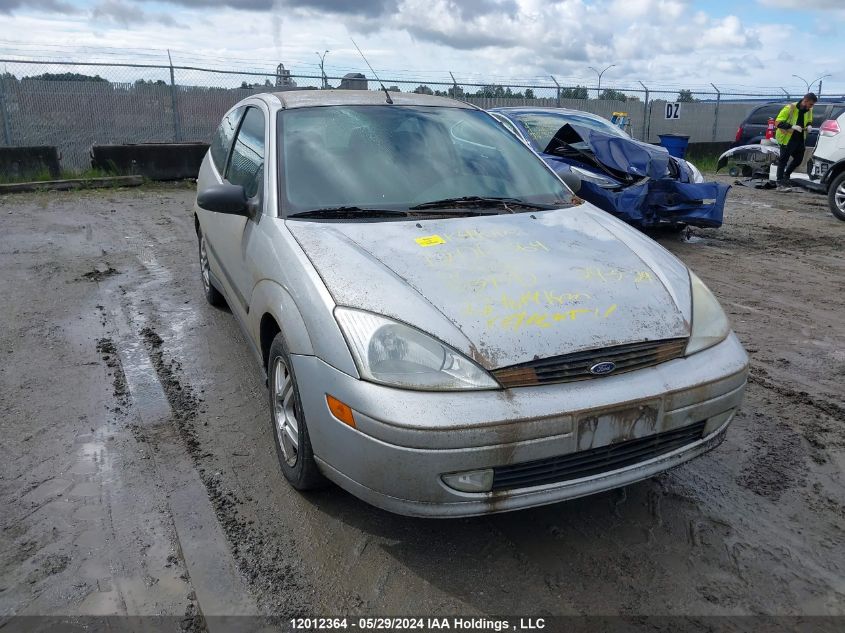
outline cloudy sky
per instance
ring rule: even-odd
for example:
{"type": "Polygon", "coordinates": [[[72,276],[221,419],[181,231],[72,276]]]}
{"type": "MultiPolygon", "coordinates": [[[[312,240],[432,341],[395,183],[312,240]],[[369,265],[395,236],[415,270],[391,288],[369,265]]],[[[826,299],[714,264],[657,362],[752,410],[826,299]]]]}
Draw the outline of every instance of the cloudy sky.
{"type": "Polygon", "coordinates": [[[595,83],[596,76],[589,68],[617,64],[604,75],[604,85],[637,86],[640,80],[652,87],[704,87],[713,82],[723,89],[784,87],[797,94],[805,85],[791,75],[800,74],[808,81],[825,74],[824,93],[845,92],[845,0],[354,0],[167,0],[0,0],[0,57],[89,60],[161,61],[171,48],[175,63],[268,70],[280,61],[296,73],[318,74],[318,51],[329,50],[325,67],[329,76],[366,70],[350,39],[354,37],[381,76],[447,81],[451,70],[459,81],[547,79],[552,73],[563,83],[595,83]]]}

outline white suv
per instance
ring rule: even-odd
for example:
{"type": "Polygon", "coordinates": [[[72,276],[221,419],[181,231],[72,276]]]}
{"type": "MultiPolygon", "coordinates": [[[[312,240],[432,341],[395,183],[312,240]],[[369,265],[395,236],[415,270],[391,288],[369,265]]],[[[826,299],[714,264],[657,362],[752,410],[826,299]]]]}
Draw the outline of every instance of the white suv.
{"type": "Polygon", "coordinates": [[[840,220],[845,221],[845,107],[833,112],[834,118],[825,121],[819,129],[819,136],[817,146],[811,159],[808,171],[811,181],[818,184],[822,191],[827,193],[831,212],[840,220]]]}

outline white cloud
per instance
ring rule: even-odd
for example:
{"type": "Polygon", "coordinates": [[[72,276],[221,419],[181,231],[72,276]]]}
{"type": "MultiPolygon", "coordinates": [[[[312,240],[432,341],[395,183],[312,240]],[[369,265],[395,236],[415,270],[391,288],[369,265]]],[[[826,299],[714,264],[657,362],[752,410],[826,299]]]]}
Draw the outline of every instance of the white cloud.
{"type": "Polygon", "coordinates": [[[140,24],[153,23],[168,27],[178,26],[177,22],[168,14],[151,13],[143,10],[138,6],[118,0],[102,0],[92,9],[91,16],[93,21],[110,21],[125,28],[140,24]]]}
{"type": "Polygon", "coordinates": [[[37,10],[65,14],[79,13],[79,9],[66,2],[59,0],[0,0],[0,14],[9,14],[17,10],[24,9],[37,10]]]}
{"type": "Polygon", "coordinates": [[[815,9],[818,10],[843,10],[843,5],[842,0],[758,0],[758,3],[767,6],[786,8],[793,8],[805,10],[815,9]]]}
{"type": "MultiPolygon", "coordinates": [[[[450,81],[449,69],[461,80],[493,81],[497,78],[559,77],[564,83],[595,85],[596,75],[587,67],[617,64],[603,77],[603,85],[672,84],[676,86],[708,86],[711,81],[719,85],[790,86],[791,74],[806,70],[807,56],[796,55],[795,50],[812,50],[812,64],[821,74],[841,65],[845,42],[818,47],[817,35],[772,18],[772,12],[761,12],[759,22],[747,22],[734,15],[716,17],[687,0],[374,0],[352,3],[335,0],[227,0],[208,11],[211,0],[172,0],[170,5],[139,0],[96,0],[93,19],[29,11],[20,0],[0,0],[12,9],[11,17],[0,20],[0,40],[17,40],[26,32],[29,50],[43,43],[42,55],[57,43],[69,46],[101,46],[176,49],[174,60],[197,62],[206,55],[219,66],[245,67],[244,59],[263,60],[262,67],[271,70],[279,60],[295,72],[317,74],[315,51],[329,49],[325,70],[336,76],[352,70],[369,73],[348,38],[355,37],[376,69],[392,79],[415,76],[450,81]],[[180,24],[178,41],[173,36],[170,19],[180,24]]],[[[815,5],[841,5],[842,0],[831,3],[815,0],[815,5]]],[[[769,3],[788,3],[793,0],[757,0],[769,3]]],[[[43,7],[56,0],[40,0],[43,7]]]]}
{"type": "Polygon", "coordinates": [[[702,29],[700,40],[703,48],[755,48],[759,46],[759,40],[755,34],[744,27],[736,16],[727,16],[716,23],[702,29]]]}

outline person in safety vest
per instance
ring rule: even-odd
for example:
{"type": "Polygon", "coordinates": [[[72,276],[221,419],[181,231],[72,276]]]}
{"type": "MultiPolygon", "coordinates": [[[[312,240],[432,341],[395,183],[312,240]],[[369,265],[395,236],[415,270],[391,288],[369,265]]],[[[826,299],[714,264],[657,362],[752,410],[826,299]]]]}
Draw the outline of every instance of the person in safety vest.
{"type": "Polygon", "coordinates": [[[811,125],[813,121],[813,107],[818,99],[814,93],[808,93],[800,101],[786,105],[780,112],[776,118],[776,132],[775,137],[780,149],[780,155],[777,170],[777,191],[791,191],[788,182],[792,173],[800,164],[803,159],[807,134],[812,129],[811,125]]]}

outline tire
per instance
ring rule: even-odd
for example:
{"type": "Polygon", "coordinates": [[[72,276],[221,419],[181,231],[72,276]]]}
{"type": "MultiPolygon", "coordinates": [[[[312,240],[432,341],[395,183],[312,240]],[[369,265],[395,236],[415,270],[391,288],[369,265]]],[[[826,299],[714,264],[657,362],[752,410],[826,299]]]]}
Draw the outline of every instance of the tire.
{"type": "Polygon", "coordinates": [[[841,221],[845,221],[845,172],[841,172],[831,183],[828,192],[828,200],[830,209],[833,215],[841,221]]]}
{"type": "Polygon", "coordinates": [[[681,234],[687,229],[688,225],[684,223],[670,223],[668,222],[655,225],[653,229],[656,233],[665,234],[663,235],[681,234]]]}
{"type": "Polygon", "coordinates": [[[219,290],[215,288],[211,281],[211,274],[207,255],[206,242],[202,231],[198,229],[198,245],[201,279],[206,300],[211,305],[215,307],[225,307],[227,304],[225,298],[219,290]]]}
{"type": "Polygon", "coordinates": [[[293,487],[301,491],[310,490],[324,486],[327,482],[319,470],[315,461],[304,416],[299,392],[289,355],[283,336],[279,332],[272,342],[268,356],[268,390],[270,402],[270,415],[271,429],[282,473],[293,487]]]}

